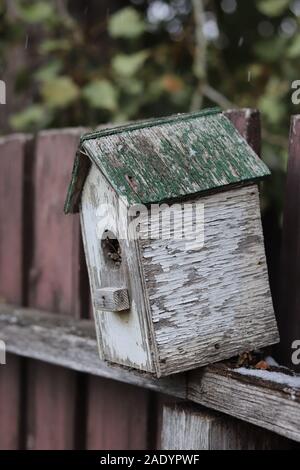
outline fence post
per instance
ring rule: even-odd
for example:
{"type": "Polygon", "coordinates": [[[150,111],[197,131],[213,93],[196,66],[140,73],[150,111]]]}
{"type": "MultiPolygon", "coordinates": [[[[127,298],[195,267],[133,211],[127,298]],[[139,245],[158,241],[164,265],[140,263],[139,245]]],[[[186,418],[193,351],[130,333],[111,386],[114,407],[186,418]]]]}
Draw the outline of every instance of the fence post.
{"type": "Polygon", "coordinates": [[[260,114],[258,110],[252,109],[232,109],[234,110],[229,110],[224,113],[227,118],[229,119],[239,132],[245,139],[259,157],[261,153],[261,127],[260,114]]]}
{"type": "MultiPolygon", "coordinates": [[[[47,131],[39,133],[36,140],[34,170],[33,174],[34,192],[33,206],[30,210],[33,214],[33,227],[32,232],[33,246],[32,261],[29,276],[29,306],[61,313],[80,315],[82,295],[81,282],[81,258],[79,217],[66,217],[63,212],[64,199],[81,130],[47,131]]],[[[28,368],[27,449],[74,449],[77,427],[77,374],[69,370],[36,361],[30,361],[28,368]]]]}
{"type": "MultiPolygon", "coordinates": [[[[23,202],[24,198],[24,186],[26,166],[27,150],[31,140],[30,136],[18,135],[1,138],[0,143],[0,301],[22,305],[24,301],[23,288],[24,259],[23,246],[24,224],[23,202]]],[[[21,375],[23,360],[13,355],[6,355],[6,365],[0,365],[0,449],[11,450],[20,448],[22,444],[21,427],[22,420],[21,375]]]]}
{"type": "Polygon", "coordinates": [[[278,360],[296,371],[300,371],[300,285],[299,287],[300,277],[300,115],[292,116],[290,129],[289,148],[289,156],[286,181],[284,211],[283,216],[283,231],[282,238],[280,280],[280,293],[278,319],[281,340],[278,349],[278,360]],[[297,352],[296,347],[299,353],[293,362],[293,352],[297,352]],[[293,342],[296,349],[293,349],[293,342]]]}

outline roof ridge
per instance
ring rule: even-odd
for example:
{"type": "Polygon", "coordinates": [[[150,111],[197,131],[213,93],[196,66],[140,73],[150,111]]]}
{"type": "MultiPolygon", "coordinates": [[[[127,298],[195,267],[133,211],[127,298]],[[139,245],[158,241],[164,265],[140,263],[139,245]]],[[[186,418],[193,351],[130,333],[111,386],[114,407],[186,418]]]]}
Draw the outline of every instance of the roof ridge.
{"type": "Polygon", "coordinates": [[[210,115],[218,114],[222,112],[221,108],[217,107],[212,107],[214,108],[209,108],[199,111],[188,113],[180,113],[169,116],[157,118],[152,118],[138,121],[127,124],[114,127],[111,127],[91,132],[83,135],[80,140],[80,143],[83,143],[84,141],[106,136],[117,134],[126,131],[131,131],[136,130],[142,128],[149,128],[158,125],[168,124],[168,123],[185,121],[186,120],[204,117],[210,115]]]}

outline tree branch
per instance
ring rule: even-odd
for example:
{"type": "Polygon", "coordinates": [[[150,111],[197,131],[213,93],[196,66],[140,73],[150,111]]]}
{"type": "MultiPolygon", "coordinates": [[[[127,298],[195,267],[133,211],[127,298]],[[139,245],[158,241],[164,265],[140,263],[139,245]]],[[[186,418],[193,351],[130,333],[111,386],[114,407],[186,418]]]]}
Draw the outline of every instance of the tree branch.
{"type": "Polygon", "coordinates": [[[206,81],[207,76],[207,72],[206,68],[207,66],[206,55],[207,44],[206,39],[204,35],[204,11],[203,0],[192,0],[193,10],[195,25],[195,48],[194,69],[194,73],[198,80],[198,85],[192,98],[191,105],[191,111],[197,110],[202,107],[203,93],[203,87],[206,81]]]}

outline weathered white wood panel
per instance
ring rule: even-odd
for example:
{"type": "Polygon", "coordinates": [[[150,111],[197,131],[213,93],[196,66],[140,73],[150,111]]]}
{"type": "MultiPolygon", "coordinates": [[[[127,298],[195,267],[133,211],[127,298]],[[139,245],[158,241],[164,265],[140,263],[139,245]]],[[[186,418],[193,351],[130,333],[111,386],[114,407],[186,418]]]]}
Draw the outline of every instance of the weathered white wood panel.
{"type": "Polygon", "coordinates": [[[270,450],[291,448],[290,442],[285,439],[281,438],[275,434],[245,423],[222,414],[213,412],[198,406],[187,404],[172,404],[164,407],[163,412],[162,441],[162,450],[270,450]]]}
{"type": "Polygon", "coordinates": [[[150,348],[148,318],[144,301],[142,284],[137,256],[138,252],[135,248],[135,244],[127,238],[127,207],[118,197],[107,181],[95,166],[92,166],[84,187],[81,204],[81,222],[93,301],[99,347],[102,357],[109,361],[147,371],[153,371],[153,366],[150,348]],[[112,312],[101,310],[97,307],[97,299],[95,295],[96,290],[103,288],[124,288],[128,289],[131,301],[130,310],[122,312],[112,312]],[[119,242],[121,257],[116,263],[106,258],[105,251],[101,243],[101,238],[104,232],[114,234],[119,242]]]}
{"type": "MultiPolygon", "coordinates": [[[[199,240],[153,238],[148,240],[149,226],[148,218],[142,215],[140,245],[146,288],[149,300],[158,352],[157,363],[158,375],[165,375],[190,369],[228,358],[244,351],[248,351],[278,342],[278,335],[269,286],[261,223],[258,190],[256,185],[248,186],[199,198],[194,201],[195,205],[204,208],[204,246],[201,242],[203,233],[195,233],[199,240]]],[[[174,225],[180,224],[182,212],[180,205],[174,212],[174,225]]],[[[186,225],[192,230],[192,218],[186,218],[185,234],[189,234],[186,225]]],[[[157,233],[158,229],[158,220],[152,219],[152,232],[157,233]]],[[[162,217],[168,217],[168,209],[162,211],[162,217]]]]}

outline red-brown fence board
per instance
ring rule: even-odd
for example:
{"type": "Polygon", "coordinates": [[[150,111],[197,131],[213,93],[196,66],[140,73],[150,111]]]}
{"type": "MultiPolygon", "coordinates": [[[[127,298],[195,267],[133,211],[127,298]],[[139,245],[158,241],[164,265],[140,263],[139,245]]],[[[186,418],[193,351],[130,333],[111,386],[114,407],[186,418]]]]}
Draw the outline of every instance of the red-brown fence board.
{"type": "Polygon", "coordinates": [[[34,177],[34,232],[33,236],[34,246],[33,263],[30,274],[30,292],[29,297],[31,305],[61,313],[80,315],[81,304],[80,281],[80,229],[78,216],[65,216],[63,212],[64,200],[81,131],[73,130],[41,132],[37,138],[36,147],[34,177]]]}
{"type": "Polygon", "coordinates": [[[87,413],[87,449],[120,450],[146,449],[148,445],[148,404],[149,392],[137,387],[120,383],[112,380],[89,377],[89,389],[87,413]]]}
{"type": "MultiPolygon", "coordinates": [[[[79,222],[78,216],[66,217],[63,212],[64,199],[80,134],[79,130],[46,131],[37,136],[33,179],[34,183],[34,198],[33,255],[30,273],[30,283],[29,302],[30,306],[62,313],[80,315],[81,308],[80,275],[80,262],[81,256],[79,222]]],[[[76,384],[76,374],[68,370],[38,362],[31,361],[29,366],[28,387],[28,398],[27,447],[31,449],[69,449],[74,448],[76,384]]]]}
{"type": "Polygon", "coordinates": [[[257,154],[260,155],[261,151],[261,128],[260,115],[259,111],[251,109],[243,109],[239,110],[235,110],[227,111],[225,114],[243,137],[257,154]]]}
{"type": "Polygon", "coordinates": [[[75,409],[76,374],[68,370],[40,362],[31,361],[28,368],[28,390],[27,392],[28,402],[27,440],[26,438],[27,449],[36,450],[58,450],[73,449],[74,445],[75,409]]]}
{"type": "Polygon", "coordinates": [[[19,448],[20,444],[20,431],[19,427],[21,418],[20,413],[21,388],[20,384],[21,370],[21,359],[13,355],[7,355],[6,364],[1,366],[0,377],[0,450],[14,450],[19,448]]]}
{"type": "Polygon", "coordinates": [[[300,115],[292,117],[291,122],[289,148],[289,155],[286,184],[283,224],[283,232],[282,241],[280,279],[280,306],[278,314],[281,341],[278,347],[278,360],[300,372],[300,365],[293,364],[292,359],[293,350],[292,345],[295,340],[300,341],[300,115]]]}
{"type": "MultiPolygon", "coordinates": [[[[23,200],[26,152],[30,137],[23,135],[1,138],[0,143],[0,295],[1,301],[9,302],[20,305],[23,301],[23,200]]],[[[0,366],[0,449],[17,449],[20,444],[20,432],[19,428],[21,419],[20,413],[21,373],[21,360],[9,354],[6,359],[7,364],[0,366]]]]}
{"type": "Polygon", "coordinates": [[[22,135],[17,136],[2,138],[0,142],[0,294],[1,300],[17,304],[22,302],[23,288],[23,201],[24,175],[26,147],[29,137],[22,135]]]}

